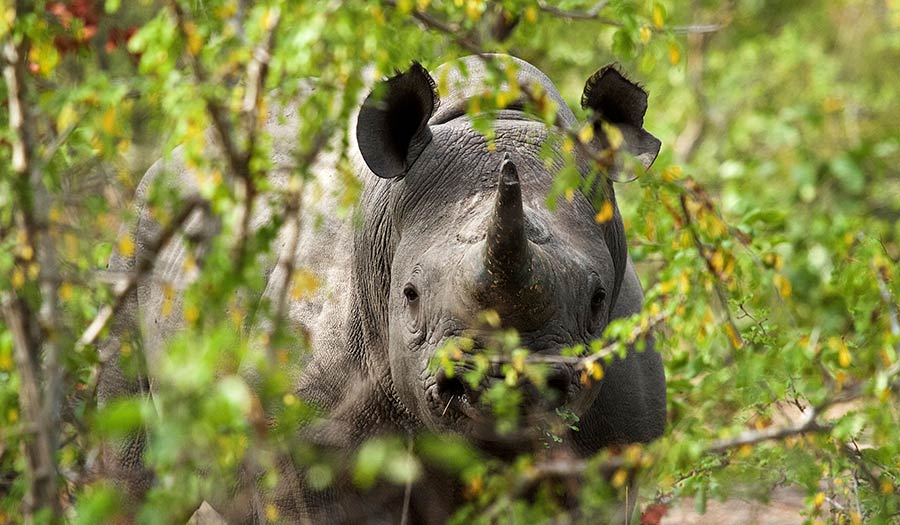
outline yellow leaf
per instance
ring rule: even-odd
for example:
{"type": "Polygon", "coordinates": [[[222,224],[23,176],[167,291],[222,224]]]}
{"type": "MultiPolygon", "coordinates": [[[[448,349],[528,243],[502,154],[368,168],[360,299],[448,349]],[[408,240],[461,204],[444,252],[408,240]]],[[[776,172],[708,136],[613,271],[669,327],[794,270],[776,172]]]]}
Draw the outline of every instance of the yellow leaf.
{"type": "Polygon", "coordinates": [[[417,10],[420,11],[425,11],[430,6],[431,2],[430,0],[417,0],[417,10]]]}
{"type": "Polygon", "coordinates": [[[532,23],[532,24],[536,22],[538,17],[538,13],[537,9],[533,6],[528,6],[525,10],[525,19],[528,23],[532,23]]]}
{"type": "Polygon", "coordinates": [[[737,453],[738,457],[744,458],[748,457],[752,454],[753,448],[750,444],[744,444],[738,449],[737,453]]]}
{"type": "Polygon", "coordinates": [[[134,253],[135,246],[133,240],[130,235],[126,235],[121,237],[118,244],[118,250],[120,254],[124,257],[131,257],[134,253]]]}
{"type": "Polygon", "coordinates": [[[496,103],[498,108],[502,109],[506,107],[510,103],[510,98],[508,92],[504,91],[499,91],[496,96],[496,103]]]}
{"type": "Polygon", "coordinates": [[[297,399],[293,394],[289,393],[288,393],[283,396],[283,402],[285,406],[291,406],[297,403],[297,399]]]}
{"type": "Polygon", "coordinates": [[[651,37],[651,31],[649,27],[645,26],[644,26],[640,28],[640,38],[642,42],[646,44],[650,41],[651,37]]]}
{"type": "Polygon", "coordinates": [[[594,135],[594,129],[593,124],[587,123],[579,130],[578,134],[578,138],[581,143],[589,143],[593,139],[594,135]]]}
{"type": "Polygon", "coordinates": [[[825,500],[825,494],[822,492],[818,492],[814,497],[813,501],[814,505],[817,509],[821,507],[825,500]]]}
{"type": "Polygon", "coordinates": [[[370,8],[370,12],[377,25],[382,26],[386,24],[386,18],[382,9],[379,6],[375,5],[370,8]]]}
{"type": "Polygon", "coordinates": [[[850,366],[852,360],[851,355],[849,349],[843,342],[838,354],[838,360],[839,364],[842,368],[846,368],[850,366]]]}
{"type": "Polygon", "coordinates": [[[591,371],[591,376],[593,380],[598,381],[602,379],[604,375],[604,371],[601,365],[596,362],[590,363],[591,371]]]}
{"type": "Polygon", "coordinates": [[[8,353],[2,353],[0,356],[0,370],[7,371],[11,370],[13,366],[13,361],[11,357],[8,353]]]}
{"type": "Polygon", "coordinates": [[[773,277],[773,281],[781,296],[785,298],[789,297],[792,292],[792,286],[790,282],[784,275],[780,274],[775,274],[773,277]]]}
{"type": "Polygon", "coordinates": [[[116,131],[117,125],[116,118],[117,116],[115,107],[109,107],[104,113],[101,118],[101,128],[104,132],[108,134],[112,134],[116,131]]]}
{"type": "Polygon", "coordinates": [[[567,136],[564,140],[562,145],[562,149],[565,153],[569,154],[573,151],[574,147],[574,143],[571,139],[571,138],[567,136]]]}
{"type": "Polygon", "coordinates": [[[278,11],[273,8],[267,8],[265,12],[261,18],[260,23],[262,31],[270,31],[274,27],[276,19],[278,15],[278,11]]]}
{"type": "Polygon", "coordinates": [[[56,67],[60,61],[59,53],[53,45],[46,45],[39,43],[30,49],[28,56],[30,62],[36,64],[38,68],[38,73],[43,76],[48,76],[56,67]]]}
{"type": "Polygon", "coordinates": [[[885,495],[891,495],[894,491],[894,486],[891,480],[887,479],[883,479],[880,485],[881,493],[885,495]]]}
{"type": "Polygon", "coordinates": [[[677,65],[680,61],[681,52],[676,43],[671,43],[669,49],[669,60],[672,65],[677,65]]]}
{"type": "Polygon", "coordinates": [[[716,272],[721,272],[724,267],[724,256],[722,252],[718,250],[715,250],[710,260],[710,264],[716,272]]]}
{"type": "Polygon", "coordinates": [[[726,335],[727,335],[733,347],[738,348],[742,348],[742,342],[735,330],[730,323],[726,323],[725,326],[726,335]]]}
{"type": "Polygon", "coordinates": [[[483,488],[483,478],[479,475],[475,475],[469,482],[466,487],[465,491],[469,497],[476,496],[482,492],[483,488]]]}
{"type": "Polygon", "coordinates": [[[171,315],[173,309],[174,295],[174,288],[169,284],[165,285],[163,290],[164,294],[163,303],[161,309],[161,314],[163,317],[167,317],[171,315]]]}
{"type": "Polygon", "coordinates": [[[675,279],[671,279],[666,281],[661,282],[659,288],[661,294],[667,294],[674,290],[675,286],[675,279]]]}
{"type": "Polygon", "coordinates": [[[470,98],[469,113],[472,114],[477,114],[481,112],[481,102],[479,97],[475,97],[471,99],[470,98]]]}
{"type": "Polygon", "coordinates": [[[838,390],[841,390],[846,383],[849,378],[847,372],[843,370],[839,370],[835,375],[835,383],[838,390]]]}
{"type": "Polygon", "coordinates": [[[677,165],[673,165],[664,169],[661,175],[664,181],[668,182],[672,182],[681,178],[683,174],[681,167],[677,165]]]}
{"type": "Polygon", "coordinates": [[[14,423],[13,424],[17,422],[19,418],[19,414],[17,409],[15,408],[10,408],[7,412],[7,419],[10,423],[14,423]]]}
{"type": "Polygon", "coordinates": [[[196,25],[192,22],[189,21],[184,24],[184,31],[187,37],[188,50],[189,50],[191,54],[196,55],[201,51],[203,42],[198,33],[196,25]]]}
{"type": "Polygon", "coordinates": [[[71,284],[65,281],[58,289],[58,295],[61,301],[67,301],[71,299],[73,295],[73,288],[71,284]]]}
{"type": "Polygon", "coordinates": [[[607,222],[614,217],[614,210],[612,205],[610,201],[606,200],[601,206],[600,210],[598,212],[595,216],[595,220],[598,224],[602,224],[607,222]]]}
{"type": "Polygon", "coordinates": [[[272,504],[268,504],[265,508],[266,519],[271,522],[277,521],[279,517],[279,514],[276,507],[272,504]]]}
{"type": "Polygon", "coordinates": [[[512,366],[515,371],[519,372],[523,372],[525,363],[525,352],[517,352],[513,354],[512,361],[512,366]]]}
{"type": "Polygon", "coordinates": [[[484,319],[488,325],[494,328],[499,328],[501,323],[500,317],[497,311],[492,309],[488,309],[483,312],[484,319]]]}
{"type": "Polygon", "coordinates": [[[654,26],[658,28],[662,28],[664,21],[664,12],[662,6],[658,4],[655,4],[652,13],[652,19],[654,26]]]}
{"type": "Polygon", "coordinates": [[[619,488],[625,485],[628,480],[628,472],[624,469],[617,469],[612,478],[611,482],[614,487],[619,488]]]}
{"type": "Polygon", "coordinates": [[[624,142],[624,137],[620,129],[615,125],[604,122],[603,125],[603,130],[609,143],[610,150],[618,150],[624,142]]]}
{"type": "Polygon", "coordinates": [[[32,263],[27,266],[27,278],[34,280],[38,278],[40,271],[40,267],[38,263],[32,263]]]}
{"type": "Polygon", "coordinates": [[[572,202],[574,198],[575,193],[573,188],[566,188],[564,195],[567,202],[572,202]]]}
{"type": "Polygon", "coordinates": [[[186,322],[190,324],[194,324],[199,318],[200,313],[198,308],[194,305],[190,305],[185,308],[183,315],[186,322]]]}
{"type": "Polygon", "coordinates": [[[411,12],[413,5],[411,0],[398,0],[396,3],[397,9],[400,14],[407,14],[411,12]]]}
{"type": "Polygon", "coordinates": [[[483,0],[468,0],[466,3],[466,14],[469,19],[473,21],[478,21],[481,17],[483,9],[483,0]]]}
{"type": "Polygon", "coordinates": [[[79,117],[71,103],[67,103],[60,111],[56,119],[56,128],[58,133],[61,133],[77,122],[79,117]]]}
{"type": "Polygon", "coordinates": [[[293,286],[291,293],[293,299],[298,300],[310,297],[317,291],[320,285],[320,282],[317,276],[307,269],[301,269],[295,273],[293,280],[293,286]]]}

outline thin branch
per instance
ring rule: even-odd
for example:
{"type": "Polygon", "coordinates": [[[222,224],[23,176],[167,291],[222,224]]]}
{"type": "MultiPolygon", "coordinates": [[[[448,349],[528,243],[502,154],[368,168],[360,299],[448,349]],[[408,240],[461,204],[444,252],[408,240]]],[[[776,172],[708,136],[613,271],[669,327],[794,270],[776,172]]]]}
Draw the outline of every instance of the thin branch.
{"type": "MultiPolygon", "coordinates": [[[[275,363],[274,347],[276,336],[279,332],[284,319],[287,307],[287,297],[296,268],[296,252],[299,242],[302,225],[301,210],[305,187],[305,180],[296,191],[292,191],[286,196],[287,200],[284,212],[288,222],[284,227],[289,236],[288,245],[285,251],[286,256],[277,263],[283,267],[283,277],[276,302],[276,310],[268,340],[268,356],[271,364],[275,363]]],[[[332,136],[334,131],[333,127],[325,125],[315,137],[309,150],[297,160],[297,166],[308,167],[314,163],[332,136]]]]}
{"type": "MultiPolygon", "coordinates": [[[[443,21],[428,13],[414,8],[411,13],[414,18],[420,22],[426,27],[445,34],[452,38],[454,42],[462,48],[477,55],[481,55],[485,53],[478,38],[475,35],[462,32],[460,27],[443,21]]],[[[398,7],[396,0],[384,0],[384,4],[394,8],[398,7]]]]}
{"type": "Polygon", "coordinates": [[[874,271],[880,294],[881,299],[888,311],[889,324],[891,333],[895,340],[894,348],[896,353],[900,356],[900,316],[898,313],[897,304],[893,299],[891,291],[888,285],[888,276],[886,267],[883,268],[875,267],[874,271]]]}
{"type": "Polygon", "coordinates": [[[584,11],[570,10],[558,8],[550,5],[543,1],[538,1],[538,6],[540,10],[556,17],[572,20],[592,20],[617,27],[621,27],[622,23],[606,17],[599,16],[600,11],[608,5],[609,0],[603,0],[594,5],[591,9],[584,11]]]}
{"type": "Polygon", "coordinates": [[[712,454],[721,453],[744,446],[757,444],[768,441],[778,440],[797,435],[813,432],[823,432],[830,431],[832,427],[828,425],[821,425],[817,420],[821,410],[811,407],[804,414],[803,418],[795,424],[782,426],[773,426],[759,430],[746,431],[733,438],[717,440],[704,449],[705,453],[712,454]]]}
{"type": "MultiPolygon", "coordinates": [[[[28,102],[26,65],[30,44],[28,36],[23,34],[18,44],[11,34],[3,45],[3,74],[6,86],[9,124],[12,146],[12,170],[15,175],[13,186],[16,195],[15,224],[25,239],[15,257],[18,268],[37,266],[39,301],[36,316],[26,301],[15,293],[4,294],[3,311],[14,337],[16,362],[22,384],[20,402],[29,423],[37,426],[35,438],[24,443],[29,481],[25,505],[25,523],[31,523],[38,511],[48,512],[51,520],[58,519],[60,511],[55,453],[57,449],[59,421],[62,396],[62,374],[58,343],[61,325],[59,320],[57,291],[59,279],[55,247],[47,229],[47,217],[50,207],[49,197],[36,161],[36,131],[28,102]]],[[[34,9],[30,2],[18,1],[13,15],[18,19],[34,9]]]]}

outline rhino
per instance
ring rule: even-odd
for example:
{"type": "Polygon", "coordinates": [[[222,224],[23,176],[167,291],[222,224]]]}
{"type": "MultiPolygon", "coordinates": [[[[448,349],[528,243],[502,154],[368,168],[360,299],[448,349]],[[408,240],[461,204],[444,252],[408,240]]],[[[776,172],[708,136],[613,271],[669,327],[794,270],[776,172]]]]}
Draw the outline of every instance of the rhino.
{"type": "MultiPolygon", "coordinates": [[[[322,421],[304,430],[307,439],[349,451],[372,436],[388,433],[453,432],[489,454],[510,458],[534,445],[521,434],[501,435],[494,429],[490,412],[479,401],[480,392],[502,378],[493,368],[476,387],[432,362],[439,348],[458,337],[471,338],[473,355],[489,343],[491,332],[481,312],[494,311],[502,329],[515,329],[533,356],[558,356],[561,349],[600,338],[610,321],[640,312],[644,296],[629,251],[610,176],[560,202],[553,212],[545,205],[556,173],[565,164],[560,147],[565,134],[582,126],[550,80],[532,64],[510,56],[480,55],[441,65],[432,75],[419,63],[375,85],[356,115],[350,145],[362,190],[353,220],[338,218],[330,198],[304,199],[306,211],[318,209],[323,220],[281,232],[263,294],[271,299],[283,294],[284,273],[303,266],[324,283],[315,296],[289,300],[286,316],[299,337],[308,338],[313,352],[297,365],[296,396],[321,409],[322,421]],[[492,137],[477,130],[467,110],[492,84],[487,80],[496,64],[513,67],[521,96],[492,113],[492,137]],[[558,107],[554,127],[531,114],[528,94],[542,92],[558,107]],[[598,224],[593,192],[600,192],[614,209],[609,219],[598,224]],[[449,88],[439,99],[434,77],[449,88]]],[[[662,435],[666,420],[666,391],[662,359],[648,337],[641,352],[634,348],[606,365],[603,379],[585,386],[570,363],[550,364],[545,389],[523,384],[523,412],[540,415],[564,406],[579,417],[578,428],[562,438],[570,453],[585,457],[611,445],[650,441],[662,435]]],[[[175,303],[194,277],[184,270],[185,244],[176,238],[160,252],[152,276],[140,281],[100,350],[105,363],[98,388],[101,404],[120,396],[154,392],[153,367],[182,320],[162,317],[163,281],[176,290],[175,303]],[[125,338],[139,340],[148,364],[145,378],[123,373],[116,354],[125,338]]],[[[606,66],[587,79],[582,100],[596,131],[590,145],[598,152],[609,147],[608,124],[618,129],[625,149],[646,168],[654,161],[661,143],[642,127],[648,95],[613,66],[606,66]]],[[[283,518],[300,522],[399,522],[404,488],[368,499],[351,488],[317,492],[303,487],[302,477],[288,461],[279,468],[288,482],[274,496],[283,518]]],[[[161,231],[142,203],[150,187],[163,179],[184,196],[197,194],[199,186],[178,152],[150,169],[137,191],[139,218],[133,232],[135,255],[113,254],[110,270],[130,272],[161,231]]],[[[443,523],[462,498],[453,480],[429,471],[412,487],[411,522],[443,523]]],[[[111,449],[105,460],[110,475],[125,480],[134,493],[148,489],[153,478],[140,467],[144,436],[137,436],[111,449]]],[[[297,113],[288,106],[273,110],[266,128],[273,138],[274,166],[290,165],[289,147],[297,132],[297,113]]],[[[210,239],[218,229],[214,216],[199,209],[185,227],[185,238],[210,239]]],[[[244,513],[221,502],[232,521],[253,522],[260,509],[244,513]]],[[[315,183],[334,186],[334,169],[323,160],[315,183]]],[[[577,148],[572,152],[584,177],[590,172],[588,153],[577,148]]],[[[262,205],[251,222],[257,228],[271,220],[273,210],[262,205]]],[[[273,170],[273,185],[283,183],[273,170]]]]}

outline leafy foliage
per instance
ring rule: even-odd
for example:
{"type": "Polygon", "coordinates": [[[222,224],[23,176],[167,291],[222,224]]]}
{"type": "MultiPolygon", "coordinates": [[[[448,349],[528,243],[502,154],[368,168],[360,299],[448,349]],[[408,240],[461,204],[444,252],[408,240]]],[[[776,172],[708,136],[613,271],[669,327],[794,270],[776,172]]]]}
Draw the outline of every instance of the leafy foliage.
{"type": "MultiPolygon", "coordinates": [[[[546,522],[568,511],[558,476],[581,475],[576,504],[582,515],[602,516],[639,475],[648,523],[658,523],[666,505],[689,496],[702,511],[706,501],[742,494],[764,499],[779,485],[805,491],[807,523],[897,523],[900,517],[900,322],[897,305],[900,250],[900,137],[896,87],[900,81],[900,5],[891,0],[691,2],[688,8],[669,0],[537,3],[525,0],[385,0],[381,2],[238,2],[234,0],[139,2],[73,0],[4,3],[0,18],[4,55],[0,141],[0,209],[0,283],[4,320],[0,328],[0,523],[103,523],[115,520],[126,495],[95,475],[100,445],[145,428],[149,434],[146,462],[158,480],[138,510],[140,523],[184,523],[203,498],[237,484],[240,469],[252,464],[267,487],[276,486],[278,455],[290,454],[312,487],[325,487],[348,471],[362,490],[382,482],[403,485],[431,467],[447,471],[465,485],[469,503],[454,517],[457,523],[546,522]],[[249,228],[250,197],[262,195],[275,210],[291,211],[325,143],[339,144],[342,187],[335,213],[350,215],[360,192],[348,156],[347,124],[369,82],[419,60],[429,67],[480,50],[515,54],[537,65],[556,82],[570,106],[577,109],[584,79],[605,62],[616,61],[644,82],[651,96],[646,125],[665,145],[652,170],[630,169],[616,186],[631,250],[648,294],[642,315],[613,324],[598,344],[563,353],[578,362],[585,382],[602,380],[604,362],[653,327],[668,370],[669,424],[665,437],[651,445],[608,450],[586,461],[526,455],[507,463],[490,458],[453,436],[386,437],[368,442],[352,457],[333,457],[296,438],[296,429],[314,420],[314,409],[295,396],[283,364],[297,362],[308,349],[278,317],[282,307],[261,295],[269,246],[291,215],[277,212],[264,228],[249,228]],[[117,315],[127,277],[100,272],[113,252],[128,256],[138,248],[124,229],[136,219],[131,204],[142,174],[154,159],[175,154],[200,175],[202,203],[186,203],[160,183],[147,188],[148,212],[178,239],[190,206],[208,206],[224,223],[202,260],[189,261],[199,278],[182,295],[174,287],[160,308],[187,327],[162,355],[153,402],[135,397],[97,407],[98,347],[117,315]],[[298,99],[299,122],[287,192],[271,187],[272,139],[260,131],[268,109],[298,99]]],[[[525,358],[515,334],[503,334],[497,345],[508,381],[488,393],[502,425],[516,427],[515,385],[520,374],[540,385],[543,368],[525,358]]],[[[572,166],[559,171],[548,205],[585,188],[572,166]]],[[[294,300],[314,292],[321,283],[298,267],[288,288],[294,300]]],[[[504,107],[512,93],[499,89],[484,96],[469,112],[504,107]]],[[[122,340],[119,350],[132,373],[145,365],[136,343],[122,340]]],[[[542,430],[548,445],[578,421],[563,413],[558,421],[542,430]]],[[[453,346],[442,349],[434,364],[450,370],[465,352],[453,346]]],[[[589,131],[575,130],[559,147],[568,152],[590,140],[589,131]]],[[[551,124],[555,110],[536,99],[535,109],[551,124]]],[[[598,223],[612,212],[597,202],[598,223]]],[[[268,506],[265,518],[278,523],[277,509],[268,506]]],[[[476,122],[489,137],[491,122],[476,122]]]]}

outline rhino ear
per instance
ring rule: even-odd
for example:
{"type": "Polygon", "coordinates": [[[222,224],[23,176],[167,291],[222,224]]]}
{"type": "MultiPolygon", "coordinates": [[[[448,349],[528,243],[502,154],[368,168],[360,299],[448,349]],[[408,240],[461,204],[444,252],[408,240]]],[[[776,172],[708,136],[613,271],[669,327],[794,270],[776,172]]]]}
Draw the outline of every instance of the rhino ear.
{"type": "Polygon", "coordinates": [[[581,104],[584,109],[591,109],[594,113],[595,127],[599,128],[600,120],[616,125],[623,134],[626,149],[632,154],[647,168],[651,166],[659,152],[661,142],[643,128],[643,120],[647,107],[647,93],[638,85],[625,78],[611,63],[600,69],[591,76],[586,83],[582,97],[581,104]]]}
{"type": "Polygon", "coordinates": [[[431,136],[427,123],[438,103],[434,81],[424,67],[415,61],[408,70],[378,84],[364,101],[358,117],[356,134],[360,151],[365,162],[372,172],[383,178],[393,178],[404,175],[409,167],[413,164],[430,140],[431,136]]]}

